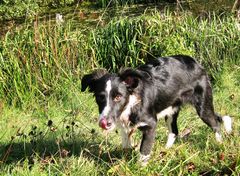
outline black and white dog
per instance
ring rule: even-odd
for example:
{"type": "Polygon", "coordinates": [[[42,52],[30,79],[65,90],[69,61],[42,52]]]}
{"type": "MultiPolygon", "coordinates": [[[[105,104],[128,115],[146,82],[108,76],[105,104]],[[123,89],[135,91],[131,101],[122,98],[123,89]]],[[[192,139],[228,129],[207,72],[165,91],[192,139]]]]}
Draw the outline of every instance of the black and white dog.
{"type": "Polygon", "coordinates": [[[94,93],[99,109],[100,116],[99,119],[99,125],[104,129],[110,131],[116,126],[121,127],[122,141],[123,148],[131,148],[131,134],[137,127],[142,133],[142,139],[140,149],[141,154],[140,159],[143,165],[147,163],[154,141],[156,130],[157,120],[162,117],[165,118],[169,132],[166,148],[170,148],[173,144],[178,134],[177,119],[181,106],[186,103],[192,104],[196,109],[197,113],[202,120],[215,132],[216,140],[221,142],[220,125],[223,122],[226,132],[229,133],[232,131],[231,122],[231,118],[228,116],[221,117],[214,112],[212,91],[209,79],[204,69],[191,57],[183,55],[175,55],[177,56],[163,57],[153,60],[135,69],[126,69],[118,74],[111,74],[104,70],[99,70],[84,76],[82,80],[82,91],[85,91],[89,86],[89,91],[94,93]]]}

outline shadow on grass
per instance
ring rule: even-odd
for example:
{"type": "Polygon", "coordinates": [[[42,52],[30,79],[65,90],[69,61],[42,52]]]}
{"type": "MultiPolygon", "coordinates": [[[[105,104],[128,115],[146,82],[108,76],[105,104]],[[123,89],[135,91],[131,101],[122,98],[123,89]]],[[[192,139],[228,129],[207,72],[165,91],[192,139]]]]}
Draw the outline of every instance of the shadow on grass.
{"type": "MultiPolygon", "coordinates": [[[[52,163],[56,162],[56,160],[73,156],[78,157],[83,156],[103,165],[104,163],[108,166],[114,165],[114,163],[120,159],[124,158],[128,158],[132,157],[134,152],[130,152],[126,153],[120,147],[116,148],[119,145],[114,143],[113,146],[100,138],[95,132],[92,136],[84,132],[77,135],[81,137],[60,139],[58,134],[56,137],[45,137],[41,139],[32,140],[20,138],[13,138],[7,143],[0,143],[0,163],[5,165],[9,165],[21,162],[27,159],[30,165],[33,165],[37,159],[41,164],[52,163]]],[[[176,145],[187,142],[190,143],[193,148],[200,151],[204,151],[207,146],[206,142],[208,139],[208,135],[214,135],[211,130],[207,130],[204,126],[199,129],[202,133],[195,134],[191,134],[187,139],[182,139],[174,144],[176,145]]],[[[228,167],[222,167],[219,172],[211,169],[212,168],[207,168],[203,170],[198,174],[203,175],[225,174],[230,175],[235,170],[236,166],[235,160],[232,165],[228,167]]],[[[211,147],[214,151],[218,151],[221,147],[214,142],[211,147]]]]}
{"type": "Polygon", "coordinates": [[[31,142],[27,142],[21,141],[17,142],[13,140],[8,143],[0,143],[0,164],[10,165],[15,163],[22,162],[27,159],[29,162],[29,164],[34,164],[34,160],[39,160],[41,164],[41,162],[50,162],[48,163],[54,162],[59,159],[64,158],[75,156],[78,157],[83,156],[97,162],[103,162],[111,165],[116,161],[124,157],[131,155],[132,152],[125,153],[122,149],[119,148],[109,147],[110,144],[106,144],[106,141],[101,142],[90,139],[76,138],[78,139],[73,140],[59,141],[55,139],[32,140],[31,142]]]}
{"type": "MultiPolygon", "coordinates": [[[[208,156],[206,156],[212,163],[214,165],[220,169],[218,171],[214,169],[210,168],[206,168],[199,172],[199,175],[203,176],[220,175],[230,175],[234,174],[237,170],[237,165],[238,159],[234,157],[233,156],[232,161],[227,164],[223,164],[225,159],[223,158],[226,157],[226,158],[230,156],[227,155],[231,155],[231,151],[229,154],[228,152],[230,151],[225,151],[224,148],[221,143],[217,142],[215,138],[215,133],[209,128],[205,126],[202,126],[197,129],[200,133],[196,134],[190,134],[189,136],[181,138],[178,143],[189,143],[189,145],[191,145],[193,149],[200,152],[204,152],[208,151],[208,156]]],[[[227,136],[225,136],[222,132],[223,142],[223,143],[228,140],[229,140],[227,136]]]]}

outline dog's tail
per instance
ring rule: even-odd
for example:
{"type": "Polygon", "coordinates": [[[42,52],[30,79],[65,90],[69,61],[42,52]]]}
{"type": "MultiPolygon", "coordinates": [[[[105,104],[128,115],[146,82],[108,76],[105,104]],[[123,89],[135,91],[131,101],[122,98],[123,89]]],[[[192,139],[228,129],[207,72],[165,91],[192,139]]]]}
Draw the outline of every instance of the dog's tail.
{"type": "Polygon", "coordinates": [[[219,122],[223,123],[224,128],[227,133],[230,134],[232,131],[232,118],[231,117],[226,115],[227,116],[222,116],[222,117],[218,115],[216,115],[219,122]]]}

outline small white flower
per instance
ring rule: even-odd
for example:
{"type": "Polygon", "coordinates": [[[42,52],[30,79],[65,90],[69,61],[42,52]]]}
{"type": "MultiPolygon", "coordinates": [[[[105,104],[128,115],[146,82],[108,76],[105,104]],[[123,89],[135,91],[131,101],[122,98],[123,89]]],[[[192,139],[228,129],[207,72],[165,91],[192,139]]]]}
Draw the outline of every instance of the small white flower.
{"type": "Polygon", "coordinates": [[[56,15],[56,23],[59,24],[63,23],[64,22],[63,17],[64,16],[58,13],[56,15]]]}

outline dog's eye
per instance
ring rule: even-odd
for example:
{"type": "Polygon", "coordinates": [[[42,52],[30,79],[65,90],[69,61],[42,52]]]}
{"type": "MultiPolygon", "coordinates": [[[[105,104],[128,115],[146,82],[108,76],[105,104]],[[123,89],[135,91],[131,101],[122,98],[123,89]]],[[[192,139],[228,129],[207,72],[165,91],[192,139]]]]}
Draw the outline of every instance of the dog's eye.
{"type": "Polygon", "coordinates": [[[113,100],[115,102],[119,102],[121,100],[122,96],[122,95],[119,94],[115,96],[113,100]]]}

